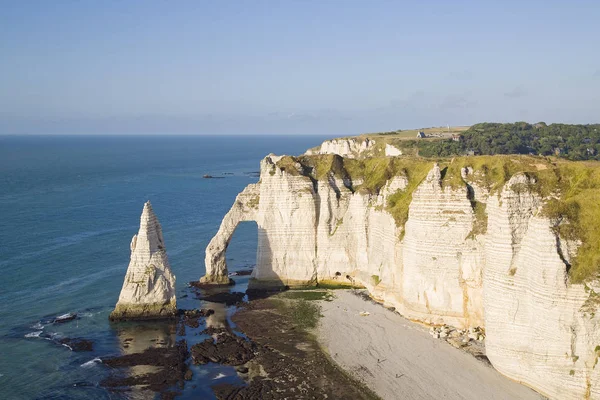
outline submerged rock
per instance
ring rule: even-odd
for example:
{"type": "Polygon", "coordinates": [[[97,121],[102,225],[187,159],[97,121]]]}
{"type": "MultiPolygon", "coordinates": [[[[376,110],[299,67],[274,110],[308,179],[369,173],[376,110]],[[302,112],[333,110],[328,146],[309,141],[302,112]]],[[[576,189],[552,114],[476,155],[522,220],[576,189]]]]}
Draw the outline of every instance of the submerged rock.
{"type": "Polygon", "coordinates": [[[79,316],[75,313],[68,313],[56,317],[53,321],[54,324],[58,324],[68,322],[73,320],[77,318],[79,316]]]}
{"type": "Polygon", "coordinates": [[[196,291],[197,299],[214,303],[220,303],[224,304],[228,306],[234,305],[242,301],[245,295],[244,292],[228,292],[223,291],[215,292],[208,290],[203,291],[196,291]]]}
{"type": "Polygon", "coordinates": [[[93,343],[92,341],[80,338],[65,338],[58,341],[58,343],[66,347],[75,352],[89,351],[93,351],[93,343]]]}
{"type": "Polygon", "coordinates": [[[167,256],[161,227],[148,200],[144,206],[140,221],[140,228],[138,234],[133,237],[131,244],[131,258],[120,295],[115,309],[110,316],[110,320],[150,319],[174,317],[177,313],[175,287],[175,277],[171,271],[167,256]]]}

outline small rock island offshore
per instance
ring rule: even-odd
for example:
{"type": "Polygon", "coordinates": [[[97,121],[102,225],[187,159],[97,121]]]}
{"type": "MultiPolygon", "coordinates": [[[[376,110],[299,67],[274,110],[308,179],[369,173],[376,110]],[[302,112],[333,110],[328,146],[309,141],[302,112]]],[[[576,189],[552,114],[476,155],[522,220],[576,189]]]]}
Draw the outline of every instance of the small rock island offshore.
{"type": "MultiPolygon", "coordinates": [[[[395,309],[406,318],[434,325],[451,325],[464,330],[481,327],[487,358],[500,373],[532,388],[551,399],[600,399],[600,368],[596,368],[600,354],[600,229],[600,165],[597,161],[600,142],[600,125],[555,125],[518,123],[514,124],[479,124],[469,128],[387,132],[330,140],[298,157],[269,155],[261,161],[259,182],[247,186],[238,196],[206,250],[206,275],[201,278],[201,284],[229,284],[225,253],[237,225],[243,221],[256,221],[259,233],[256,265],[249,286],[257,290],[334,284],[365,287],[374,299],[395,309]]],[[[130,304],[171,304],[168,290],[173,281],[166,277],[160,301],[127,293],[127,278],[115,313],[130,304]]],[[[137,247],[134,236],[132,256],[137,247]]]]}

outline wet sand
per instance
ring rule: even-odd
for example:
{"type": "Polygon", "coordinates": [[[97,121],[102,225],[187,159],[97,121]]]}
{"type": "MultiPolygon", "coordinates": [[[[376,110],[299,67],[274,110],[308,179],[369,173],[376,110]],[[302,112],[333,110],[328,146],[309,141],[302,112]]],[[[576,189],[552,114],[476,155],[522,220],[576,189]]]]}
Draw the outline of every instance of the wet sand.
{"type": "Polygon", "coordinates": [[[540,394],[503,376],[489,365],[439,339],[430,336],[426,327],[411,322],[394,312],[354,294],[349,290],[336,290],[333,301],[320,301],[323,316],[317,330],[317,337],[322,346],[341,367],[373,390],[383,399],[425,400],[434,399],[459,400],[511,400],[515,399],[532,400],[545,399],[540,394]],[[369,316],[360,316],[363,311],[369,312],[369,316]]]}

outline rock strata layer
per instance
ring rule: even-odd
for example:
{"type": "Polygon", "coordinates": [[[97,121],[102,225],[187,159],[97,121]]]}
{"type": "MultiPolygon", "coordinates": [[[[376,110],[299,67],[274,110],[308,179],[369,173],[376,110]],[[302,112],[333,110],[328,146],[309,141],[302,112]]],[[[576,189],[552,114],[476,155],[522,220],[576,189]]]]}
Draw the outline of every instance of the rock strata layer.
{"type": "Polygon", "coordinates": [[[589,295],[600,290],[569,282],[567,270],[574,245],[557,234],[555,223],[541,214],[543,200],[529,188],[529,177],[517,173],[493,194],[479,186],[474,178],[482,173],[466,167],[462,171],[463,186],[443,185],[440,167],[435,164],[412,193],[406,223],[400,227],[385,207],[390,197],[409,189],[408,178],[401,175],[391,177],[377,194],[355,190],[349,180],[330,175],[318,181],[299,164],[293,172],[277,166],[278,156],[270,155],[262,161],[259,183],[248,186],[238,197],[206,251],[206,283],[228,280],[225,251],[238,222],[250,220],[257,221],[258,235],[257,265],[252,274],[251,287],[289,286],[323,284],[359,284],[367,288],[374,298],[396,309],[407,318],[437,325],[448,324],[463,329],[481,327],[488,357],[494,367],[507,376],[531,387],[552,399],[600,399],[600,367],[596,368],[600,352],[600,313],[590,309],[589,295]],[[484,205],[485,220],[476,208],[475,204],[484,205]]]}
{"type": "Polygon", "coordinates": [[[131,257],[121,292],[114,311],[110,315],[110,320],[145,319],[166,318],[175,316],[177,312],[175,289],[175,277],[171,271],[167,256],[161,227],[149,201],[144,206],[140,221],[140,228],[137,235],[133,236],[131,243],[131,257]]]}

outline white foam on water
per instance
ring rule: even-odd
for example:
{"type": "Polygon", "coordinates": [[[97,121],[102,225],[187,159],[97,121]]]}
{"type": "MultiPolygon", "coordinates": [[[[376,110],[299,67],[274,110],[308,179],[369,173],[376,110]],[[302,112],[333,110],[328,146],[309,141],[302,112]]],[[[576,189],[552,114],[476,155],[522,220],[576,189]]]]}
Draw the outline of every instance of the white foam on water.
{"type": "Polygon", "coordinates": [[[26,338],[35,338],[40,336],[40,335],[44,332],[40,330],[40,331],[33,332],[29,333],[24,336],[26,338]]]}
{"type": "Polygon", "coordinates": [[[87,313],[83,313],[79,314],[79,316],[84,317],[93,317],[94,314],[90,312],[85,312],[87,313]]]}
{"type": "Polygon", "coordinates": [[[66,347],[70,350],[73,351],[73,349],[68,345],[63,343],[62,345],[66,347]]]}
{"type": "Polygon", "coordinates": [[[222,373],[220,373],[216,375],[213,379],[214,380],[220,379],[224,377],[226,377],[226,375],[222,373]]]}
{"type": "Polygon", "coordinates": [[[32,326],[31,327],[32,329],[36,329],[39,330],[44,329],[45,326],[40,322],[38,322],[32,326]]]}
{"type": "Polygon", "coordinates": [[[92,367],[93,366],[97,363],[102,363],[102,360],[99,358],[95,358],[93,359],[82,364],[81,363],[81,367],[86,368],[92,367]]]}

